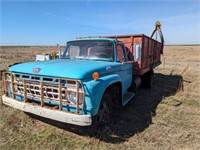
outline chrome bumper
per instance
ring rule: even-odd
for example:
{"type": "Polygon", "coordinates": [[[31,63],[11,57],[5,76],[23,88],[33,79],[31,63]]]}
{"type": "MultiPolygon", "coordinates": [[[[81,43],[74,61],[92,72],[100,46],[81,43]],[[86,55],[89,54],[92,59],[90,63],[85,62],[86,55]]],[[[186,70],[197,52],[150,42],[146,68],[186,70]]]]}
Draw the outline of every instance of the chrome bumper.
{"type": "Polygon", "coordinates": [[[56,110],[54,110],[46,108],[40,106],[36,106],[29,103],[27,103],[21,102],[10,97],[8,97],[4,94],[2,97],[2,100],[4,104],[17,109],[21,110],[25,112],[31,113],[39,116],[54,120],[59,121],[64,123],[75,124],[73,125],[84,126],[90,126],[92,123],[92,119],[91,115],[86,115],[74,114],[62,111],[56,110]]]}

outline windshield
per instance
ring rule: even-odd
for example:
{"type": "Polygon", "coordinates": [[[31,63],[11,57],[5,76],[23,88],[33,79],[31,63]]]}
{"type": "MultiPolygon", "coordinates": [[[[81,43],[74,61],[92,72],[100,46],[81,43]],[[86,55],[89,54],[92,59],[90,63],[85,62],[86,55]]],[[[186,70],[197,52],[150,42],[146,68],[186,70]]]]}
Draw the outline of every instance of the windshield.
{"type": "Polygon", "coordinates": [[[65,59],[65,58],[70,59],[88,59],[93,60],[108,61],[112,61],[114,60],[113,55],[113,45],[111,41],[90,40],[89,40],[85,40],[87,41],[78,41],[68,42],[62,58],[65,59]]]}

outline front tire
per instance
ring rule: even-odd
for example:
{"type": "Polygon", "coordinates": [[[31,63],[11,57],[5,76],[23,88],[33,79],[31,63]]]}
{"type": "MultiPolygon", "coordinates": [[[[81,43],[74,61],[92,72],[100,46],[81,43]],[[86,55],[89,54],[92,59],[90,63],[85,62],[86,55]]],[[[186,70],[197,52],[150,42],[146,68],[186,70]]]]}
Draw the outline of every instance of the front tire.
{"type": "Polygon", "coordinates": [[[93,126],[96,126],[94,127],[99,128],[107,126],[111,123],[113,115],[113,111],[112,98],[110,94],[109,93],[105,93],[102,98],[102,100],[97,113],[93,118],[93,124],[92,122],[93,126]]]}

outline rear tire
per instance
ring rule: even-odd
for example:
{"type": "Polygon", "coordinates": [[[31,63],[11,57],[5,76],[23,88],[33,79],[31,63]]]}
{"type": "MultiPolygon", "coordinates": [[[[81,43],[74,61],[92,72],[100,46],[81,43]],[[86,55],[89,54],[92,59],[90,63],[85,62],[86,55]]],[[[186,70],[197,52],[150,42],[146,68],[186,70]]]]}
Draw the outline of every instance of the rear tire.
{"type": "Polygon", "coordinates": [[[142,87],[147,88],[152,88],[153,86],[154,76],[154,72],[155,71],[151,70],[149,71],[142,76],[142,87]]]}

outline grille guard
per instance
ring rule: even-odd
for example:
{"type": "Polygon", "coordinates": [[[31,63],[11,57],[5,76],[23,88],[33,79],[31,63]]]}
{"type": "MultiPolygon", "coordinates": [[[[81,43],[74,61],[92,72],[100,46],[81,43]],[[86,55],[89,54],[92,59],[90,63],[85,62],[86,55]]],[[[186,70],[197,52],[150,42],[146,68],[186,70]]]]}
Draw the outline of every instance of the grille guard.
{"type": "Polygon", "coordinates": [[[55,83],[49,82],[39,81],[20,79],[18,80],[14,73],[8,72],[4,72],[2,77],[3,91],[3,92],[6,96],[11,97],[16,100],[16,96],[22,96],[23,98],[23,102],[26,103],[31,99],[35,99],[40,100],[40,106],[43,107],[45,106],[45,102],[48,101],[53,102],[57,102],[59,107],[59,110],[63,110],[62,109],[63,104],[65,104],[76,107],[76,113],[80,115],[80,111],[84,112],[85,100],[85,94],[84,87],[83,83],[79,80],[69,79],[65,79],[57,78],[55,83]],[[67,98],[67,92],[75,92],[76,94],[76,103],[74,103],[68,99],[67,98]],[[68,81],[71,82],[75,83],[75,87],[74,85],[70,87],[62,83],[67,83],[68,81]]]}

